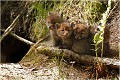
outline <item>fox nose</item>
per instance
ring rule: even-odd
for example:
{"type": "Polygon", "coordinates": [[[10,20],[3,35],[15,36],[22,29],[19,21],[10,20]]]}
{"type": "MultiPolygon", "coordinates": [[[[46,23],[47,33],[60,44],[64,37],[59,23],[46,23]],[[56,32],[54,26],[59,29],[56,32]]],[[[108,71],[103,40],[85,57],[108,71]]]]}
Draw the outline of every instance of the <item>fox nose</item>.
{"type": "Polygon", "coordinates": [[[66,31],[63,35],[65,36],[69,34],[67,33],[66,31]]]}

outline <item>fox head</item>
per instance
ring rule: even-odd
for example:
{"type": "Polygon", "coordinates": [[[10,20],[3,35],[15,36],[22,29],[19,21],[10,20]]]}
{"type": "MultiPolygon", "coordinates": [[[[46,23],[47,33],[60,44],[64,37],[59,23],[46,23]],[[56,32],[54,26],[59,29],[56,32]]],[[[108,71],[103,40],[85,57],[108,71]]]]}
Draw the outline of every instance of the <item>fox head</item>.
{"type": "Polygon", "coordinates": [[[60,24],[58,23],[56,23],[57,28],[58,26],[57,32],[58,36],[63,39],[67,39],[68,38],[72,35],[73,31],[73,30],[70,23],[68,22],[64,22],[60,24]]]}
{"type": "Polygon", "coordinates": [[[76,39],[80,39],[87,38],[89,34],[89,30],[87,26],[83,24],[79,24],[81,23],[77,24],[73,27],[74,35],[74,36],[76,39]]]}
{"type": "Polygon", "coordinates": [[[48,16],[46,20],[46,24],[48,28],[48,29],[52,30],[56,28],[55,24],[57,23],[61,23],[63,21],[62,16],[62,14],[60,15],[56,12],[52,13],[48,13],[48,16]]]}

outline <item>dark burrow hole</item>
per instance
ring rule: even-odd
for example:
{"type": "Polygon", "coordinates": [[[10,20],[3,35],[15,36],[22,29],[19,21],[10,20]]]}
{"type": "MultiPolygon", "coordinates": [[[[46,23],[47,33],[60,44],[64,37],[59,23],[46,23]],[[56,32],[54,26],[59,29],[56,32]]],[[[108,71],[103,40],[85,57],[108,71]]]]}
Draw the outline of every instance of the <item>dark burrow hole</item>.
{"type": "Polygon", "coordinates": [[[1,42],[1,63],[16,63],[20,61],[25,55],[29,49],[30,47],[30,45],[26,45],[28,44],[22,42],[22,41],[19,40],[14,38],[13,36],[9,35],[5,37],[1,42]]]}

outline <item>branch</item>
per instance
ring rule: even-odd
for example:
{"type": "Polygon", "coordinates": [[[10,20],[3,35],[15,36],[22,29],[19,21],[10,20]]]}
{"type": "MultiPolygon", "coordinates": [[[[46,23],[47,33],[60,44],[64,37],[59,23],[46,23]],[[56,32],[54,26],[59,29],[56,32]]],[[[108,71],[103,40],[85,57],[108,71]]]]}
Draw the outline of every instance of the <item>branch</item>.
{"type": "MultiPolygon", "coordinates": [[[[29,45],[33,45],[34,43],[30,41],[19,36],[11,32],[10,31],[10,35],[19,40],[29,45]]],[[[6,31],[4,29],[0,29],[0,31],[6,31]]]]}
{"type": "Polygon", "coordinates": [[[27,8],[28,4],[28,1],[25,6],[24,7],[24,8],[20,13],[13,21],[11,25],[7,28],[3,34],[0,39],[0,42],[12,31],[15,27],[18,21],[18,18],[22,15],[23,11],[27,8]]]}
{"type": "Polygon", "coordinates": [[[114,7],[112,9],[108,15],[107,19],[110,15],[111,15],[113,11],[117,6],[119,2],[120,1],[116,1],[116,3],[114,7]]]}
{"type": "Polygon", "coordinates": [[[28,54],[34,52],[34,50],[38,47],[39,43],[43,41],[44,39],[48,38],[49,35],[44,36],[46,37],[40,39],[31,47],[27,53],[28,54]]]}
{"type": "Polygon", "coordinates": [[[88,55],[78,54],[72,51],[65,49],[60,49],[53,47],[39,46],[38,48],[37,46],[37,51],[41,53],[43,52],[44,54],[50,57],[58,55],[63,55],[63,57],[69,59],[74,60],[78,62],[81,62],[85,64],[91,64],[99,62],[97,60],[102,60],[102,63],[106,65],[108,65],[112,68],[119,69],[120,64],[120,60],[108,58],[103,58],[97,57],[97,59],[96,58],[96,57],[88,55]]]}
{"type": "Polygon", "coordinates": [[[18,19],[20,16],[19,14],[14,20],[11,25],[7,28],[1,37],[0,42],[13,30],[15,26],[18,21],[18,19]]]}
{"type": "Polygon", "coordinates": [[[13,37],[29,45],[33,45],[34,43],[30,41],[19,36],[13,33],[10,33],[13,37]]]}

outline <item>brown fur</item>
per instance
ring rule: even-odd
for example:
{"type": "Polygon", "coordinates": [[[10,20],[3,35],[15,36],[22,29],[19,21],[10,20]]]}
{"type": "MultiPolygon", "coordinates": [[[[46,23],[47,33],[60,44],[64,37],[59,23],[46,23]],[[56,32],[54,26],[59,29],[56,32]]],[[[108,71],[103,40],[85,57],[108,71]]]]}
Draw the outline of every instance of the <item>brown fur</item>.
{"type": "Polygon", "coordinates": [[[60,15],[58,13],[54,12],[55,13],[50,13],[47,18],[46,20],[46,24],[49,30],[50,30],[50,34],[53,40],[53,46],[59,46],[61,42],[61,40],[58,36],[56,31],[57,27],[58,26],[55,26],[56,23],[60,23],[64,21],[60,15]]]}
{"type": "Polygon", "coordinates": [[[60,23],[64,21],[62,18],[62,15],[60,15],[56,12],[52,13],[49,13],[47,19],[46,20],[46,24],[49,30],[50,29],[51,30],[56,29],[56,28],[55,24],[58,23],[60,23]]]}
{"type": "Polygon", "coordinates": [[[83,24],[79,24],[81,23],[77,24],[76,24],[74,28],[73,26],[74,34],[75,38],[78,39],[88,38],[89,32],[89,30],[87,26],[83,24]]]}
{"type": "Polygon", "coordinates": [[[91,55],[90,45],[87,39],[79,39],[81,40],[75,39],[72,47],[72,51],[73,51],[80,54],[90,54],[91,55]]]}
{"type": "Polygon", "coordinates": [[[60,24],[55,24],[60,27],[58,28],[57,32],[58,36],[62,39],[63,44],[65,44],[69,50],[72,46],[73,34],[73,30],[69,22],[64,22],[60,24]]]}
{"type": "Polygon", "coordinates": [[[57,24],[59,27],[57,31],[58,36],[62,39],[63,43],[67,46],[67,48],[72,50],[73,51],[77,53],[82,53],[89,54],[90,52],[90,46],[87,40],[88,39],[81,39],[79,40],[74,38],[73,31],[72,27],[69,22],[64,22],[60,24],[57,24]]]}

